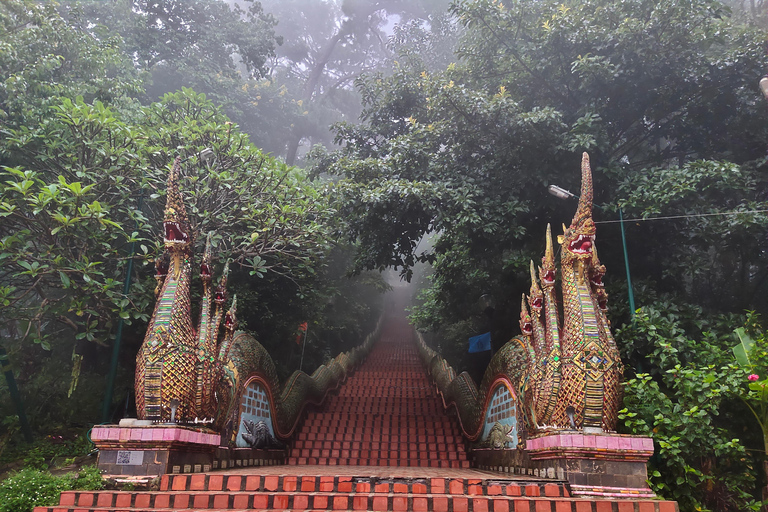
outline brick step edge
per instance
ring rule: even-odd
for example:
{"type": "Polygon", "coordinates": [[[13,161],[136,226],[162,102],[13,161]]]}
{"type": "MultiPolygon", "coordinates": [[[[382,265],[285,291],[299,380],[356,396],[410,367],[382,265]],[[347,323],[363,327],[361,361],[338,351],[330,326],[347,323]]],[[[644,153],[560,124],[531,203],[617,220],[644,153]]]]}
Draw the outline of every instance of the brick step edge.
{"type": "Polygon", "coordinates": [[[75,492],[63,492],[60,499],[60,506],[75,507],[113,507],[144,510],[150,508],[172,509],[201,508],[228,509],[232,508],[279,509],[291,508],[304,510],[308,508],[325,509],[340,507],[347,508],[352,504],[352,508],[362,507],[361,510],[372,507],[378,507],[384,510],[392,510],[395,503],[402,503],[439,505],[446,503],[463,503],[470,499],[477,507],[481,503],[492,504],[498,501],[530,500],[583,499],[559,496],[471,495],[459,495],[412,493],[376,493],[310,492],[221,492],[201,491],[150,492],[75,492]],[[382,508],[388,503],[390,508],[382,508]]]}
{"type": "Polygon", "coordinates": [[[445,504],[461,507],[464,503],[472,503],[475,509],[484,508],[491,510],[496,507],[496,502],[508,502],[518,500],[534,501],[571,500],[575,498],[553,497],[508,496],[458,496],[442,494],[405,494],[387,493],[349,494],[336,492],[294,493],[268,492],[264,493],[242,492],[221,492],[217,493],[185,491],[173,493],[165,492],[98,493],[62,494],[60,506],[75,507],[113,507],[131,510],[145,510],[154,508],[179,510],[208,508],[217,509],[249,509],[264,510],[273,509],[277,510],[290,509],[298,510],[315,509],[327,510],[351,508],[361,510],[426,510],[442,509],[445,504]]]}
{"type": "MultiPolygon", "coordinates": [[[[419,466],[423,463],[440,462],[447,462],[468,460],[466,452],[449,452],[421,454],[412,457],[408,456],[404,457],[393,455],[391,451],[383,450],[345,450],[306,448],[295,448],[290,450],[287,458],[291,459],[304,458],[305,460],[336,459],[338,465],[369,465],[367,464],[352,463],[348,461],[371,460],[377,461],[376,466],[419,466]],[[354,454],[352,452],[368,452],[354,454]],[[374,455],[369,452],[379,452],[374,455]],[[380,452],[384,451],[386,455],[380,452]]],[[[320,462],[311,462],[316,465],[320,462]]]]}
{"type": "MultiPolygon", "coordinates": [[[[408,511],[423,512],[594,512],[680,512],[676,502],[652,500],[588,500],[568,498],[555,499],[537,498],[496,498],[490,499],[463,497],[456,497],[450,504],[447,496],[435,496],[431,502],[424,496],[405,497],[386,497],[386,504],[380,499],[376,501],[349,500],[342,497],[332,495],[325,507],[305,508],[289,508],[290,500],[286,502],[269,500],[265,506],[249,501],[252,505],[229,508],[220,503],[208,508],[194,506],[176,509],[185,512],[195,511],[200,512],[222,510],[236,511],[257,509],[266,510],[363,510],[404,512],[408,511]]],[[[113,512],[129,510],[124,507],[62,506],[53,507],[36,507],[33,512],[113,512]]],[[[153,510],[145,506],[144,511],[153,510]]]]}
{"type": "Polygon", "coordinates": [[[397,465],[394,459],[354,459],[320,458],[288,457],[286,464],[292,467],[311,465],[309,466],[367,466],[390,467],[411,467],[434,468],[451,468],[456,469],[463,468],[465,469],[470,468],[470,461],[465,458],[454,460],[420,459],[418,463],[397,465]]]}
{"type": "Polygon", "coordinates": [[[319,462],[320,459],[335,460],[337,465],[371,465],[396,467],[401,466],[421,466],[422,462],[428,465],[433,462],[451,462],[468,460],[466,452],[448,452],[429,454],[425,453],[415,457],[405,457],[393,456],[385,450],[390,455],[378,454],[371,454],[370,452],[382,452],[377,450],[336,450],[320,449],[298,448],[290,451],[287,459],[295,459],[302,458],[310,462],[305,462],[313,465],[328,464],[319,462]],[[376,464],[362,464],[349,462],[362,460],[376,461],[376,464]],[[356,455],[350,453],[345,455],[341,453],[346,451],[369,452],[356,455]]]}
{"type": "Polygon", "coordinates": [[[384,478],[385,477],[293,475],[286,476],[232,475],[210,473],[191,475],[165,475],[161,476],[160,491],[168,491],[283,492],[337,492],[348,493],[355,492],[468,495],[509,496],[526,496],[569,497],[565,482],[498,479],[446,478],[408,478],[404,477],[384,478]]]}

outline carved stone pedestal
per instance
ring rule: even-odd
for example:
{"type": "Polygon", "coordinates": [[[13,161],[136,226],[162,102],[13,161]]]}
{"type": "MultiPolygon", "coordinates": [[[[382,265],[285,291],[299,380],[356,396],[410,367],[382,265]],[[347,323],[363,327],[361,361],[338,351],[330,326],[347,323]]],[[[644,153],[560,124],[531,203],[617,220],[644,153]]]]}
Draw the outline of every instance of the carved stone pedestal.
{"type": "Polygon", "coordinates": [[[654,454],[653,440],[647,437],[602,433],[583,433],[579,431],[558,431],[544,434],[528,439],[524,449],[498,450],[488,449],[477,449],[473,451],[476,465],[481,468],[567,481],[574,496],[630,497],[656,497],[647,484],[647,461],[654,454]]]}
{"type": "Polygon", "coordinates": [[[584,495],[614,497],[629,496],[653,497],[655,495],[647,485],[647,462],[654,452],[653,442],[651,438],[626,435],[599,433],[592,433],[562,432],[542,435],[526,441],[526,450],[529,454],[531,466],[547,473],[563,474],[569,484],[574,495],[584,495]]]}
{"type": "Polygon", "coordinates": [[[170,425],[132,426],[103,425],[94,427],[91,433],[91,439],[99,450],[98,465],[102,472],[109,475],[138,476],[211,471],[215,453],[220,444],[220,435],[207,429],[170,425]]]}

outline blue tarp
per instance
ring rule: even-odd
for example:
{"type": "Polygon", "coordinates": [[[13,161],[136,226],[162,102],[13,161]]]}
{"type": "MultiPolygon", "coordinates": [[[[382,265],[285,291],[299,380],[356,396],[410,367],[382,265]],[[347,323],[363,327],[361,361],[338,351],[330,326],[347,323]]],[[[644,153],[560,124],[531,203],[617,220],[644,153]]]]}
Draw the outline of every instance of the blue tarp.
{"type": "Polygon", "coordinates": [[[482,352],[491,350],[491,333],[490,332],[469,338],[469,348],[468,352],[473,353],[482,352]]]}

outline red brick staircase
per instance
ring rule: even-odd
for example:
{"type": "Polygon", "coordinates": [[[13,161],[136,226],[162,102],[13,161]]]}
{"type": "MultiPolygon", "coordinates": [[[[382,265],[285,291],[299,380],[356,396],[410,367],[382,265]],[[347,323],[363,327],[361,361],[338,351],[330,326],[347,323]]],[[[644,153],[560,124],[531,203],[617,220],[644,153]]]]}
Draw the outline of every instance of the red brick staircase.
{"type": "Polygon", "coordinates": [[[322,411],[309,413],[291,448],[288,464],[294,465],[412,466],[450,468],[468,468],[469,464],[463,438],[456,424],[444,411],[441,401],[430,382],[417,353],[412,330],[402,319],[393,318],[383,326],[381,338],[374,347],[366,360],[348,380],[336,396],[330,397],[322,411]]]}
{"type": "Polygon", "coordinates": [[[644,499],[604,500],[573,497],[566,483],[529,477],[471,469],[464,441],[454,421],[444,411],[417,353],[412,331],[401,312],[386,319],[381,336],[367,359],[320,411],[310,412],[291,445],[287,466],[239,468],[208,473],[163,475],[159,491],[69,491],[62,493],[58,507],[37,507],[34,512],[160,511],[333,510],[456,512],[678,512],[676,503],[644,499]]]}

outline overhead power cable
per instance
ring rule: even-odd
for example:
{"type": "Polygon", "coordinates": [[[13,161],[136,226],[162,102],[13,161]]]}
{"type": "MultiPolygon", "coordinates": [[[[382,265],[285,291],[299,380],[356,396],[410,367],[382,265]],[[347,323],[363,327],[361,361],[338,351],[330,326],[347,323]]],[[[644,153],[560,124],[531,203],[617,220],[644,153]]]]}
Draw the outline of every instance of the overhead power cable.
{"type": "Polygon", "coordinates": [[[642,218],[626,219],[621,220],[619,219],[613,220],[595,221],[595,224],[602,224],[627,222],[641,222],[661,220],[669,220],[691,218],[695,218],[717,216],[724,216],[745,214],[768,213],[768,210],[752,210],[750,211],[735,211],[729,212],[709,213],[685,215],[667,216],[642,218]]]}

